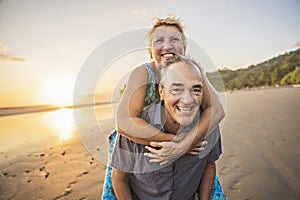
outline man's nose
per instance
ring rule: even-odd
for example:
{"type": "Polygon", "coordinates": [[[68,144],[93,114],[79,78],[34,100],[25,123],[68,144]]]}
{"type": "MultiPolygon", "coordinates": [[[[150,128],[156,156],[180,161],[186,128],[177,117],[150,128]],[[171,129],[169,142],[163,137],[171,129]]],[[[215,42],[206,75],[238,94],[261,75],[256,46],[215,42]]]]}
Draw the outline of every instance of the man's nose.
{"type": "Polygon", "coordinates": [[[194,101],[194,100],[193,96],[191,92],[187,90],[186,89],[182,95],[181,94],[180,101],[187,105],[193,103],[194,101]]]}

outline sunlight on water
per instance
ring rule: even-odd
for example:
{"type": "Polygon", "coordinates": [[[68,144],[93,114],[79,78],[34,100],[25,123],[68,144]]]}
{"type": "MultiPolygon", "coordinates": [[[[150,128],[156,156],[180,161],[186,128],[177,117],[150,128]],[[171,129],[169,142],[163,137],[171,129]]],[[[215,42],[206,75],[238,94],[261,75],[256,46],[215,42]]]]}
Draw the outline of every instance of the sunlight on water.
{"type": "Polygon", "coordinates": [[[55,111],[51,117],[51,122],[53,123],[50,123],[53,129],[55,129],[58,135],[60,141],[64,141],[69,139],[73,136],[74,126],[73,114],[72,109],[68,109],[64,108],[57,111],[55,111]]]}

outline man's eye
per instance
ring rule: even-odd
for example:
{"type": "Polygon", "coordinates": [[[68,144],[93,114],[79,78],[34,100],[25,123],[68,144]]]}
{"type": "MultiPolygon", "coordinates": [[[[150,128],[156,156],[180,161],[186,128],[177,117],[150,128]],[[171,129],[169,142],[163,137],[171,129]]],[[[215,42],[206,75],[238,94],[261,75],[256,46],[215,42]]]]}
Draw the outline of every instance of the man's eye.
{"type": "Polygon", "coordinates": [[[175,88],[171,90],[171,93],[175,95],[181,94],[180,93],[184,90],[179,88],[175,88]]]}
{"type": "Polygon", "coordinates": [[[198,96],[202,94],[202,89],[193,89],[192,92],[193,94],[198,96]]]}

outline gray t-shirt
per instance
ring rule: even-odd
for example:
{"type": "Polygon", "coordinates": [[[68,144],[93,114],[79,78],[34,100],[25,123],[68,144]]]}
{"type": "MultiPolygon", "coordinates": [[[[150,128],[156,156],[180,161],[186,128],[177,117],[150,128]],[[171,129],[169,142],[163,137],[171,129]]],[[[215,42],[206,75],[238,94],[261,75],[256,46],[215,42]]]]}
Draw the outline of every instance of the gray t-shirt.
{"type": "MultiPolygon", "coordinates": [[[[129,173],[128,177],[133,199],[145,199],[154,200],[176,199],[180,200],[185,199],[194,199],[194,196],[198,188],[207,162],[211,162],[217,160],[221,153],[221,147],[220,134],[218,128],[205,139],[210,143],[213,143],[213,148],[207,149],[205,153],[201,152],[199,156],[183,155],[171,164],[165,166],[161,166],[156,163],[150,163],[149,158],[144,156],[143,153],[147,151],[144,145],[138,144],[130,140],[123,136],[118,134],[112,157],[111,164],[112,167],[129,173]]],[[[166,121],[162,111],[163,107],[161,101],[159,101],[148,106],[143,112],[141,117],[149,123],[161,130],[163,130],[163,123],[166,121]]],[[[188,132],[197,122],[197,118],[190,126],[184,128],[183,132],[188,132]]]]}

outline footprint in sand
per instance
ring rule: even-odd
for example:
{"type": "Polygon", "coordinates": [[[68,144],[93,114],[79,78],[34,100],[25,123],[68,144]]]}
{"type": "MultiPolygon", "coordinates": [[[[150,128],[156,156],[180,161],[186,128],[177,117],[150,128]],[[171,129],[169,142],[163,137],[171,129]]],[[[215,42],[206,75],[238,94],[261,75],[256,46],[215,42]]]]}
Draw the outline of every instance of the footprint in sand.
{"type": "Polygon", "coordinates": [[[61,195],[54,198],[53,199],[53,200],[66,199],[64,198],[73,192],[74,191],[70,188],[66,188],[64,193],[61,195]]]}
{"type": "Polygon", "coordinates": [[[73,192],[72,185],[76,184],[78,181],[72,181],[72,183],[71,181],[65,189],[65,192],[61,195],[58,196],[53,199],[53,200],[66,199],[64,198],[73,192]]]}
{"type": "Polygon", "coordinates": [[[51,174],[48,172],[46,172],[45,177],[46,180],[49,176],[51,174]]]}
{"type": "Polygon", "coordinates": [[[70,194],[72,192],[73,192],[72,188],[66,188],[65,191],[64,195],[66,196],[70,194]]]}
{"type": "Polygon", "coordinates": [[[41,176],[40,174],[40,176],[44,177],[45,179],[49,179],[48,178],[50,174],[50,172],[48,172],[40,171],[41,176]]]}
{"type": "Polygon", "coordinates": [[[43,154],[42,152],[39,156],[42,158],[45,156],[44,152],[43,154]]]}
{"type": "Polygon", "coordinates": [[[92,164],[93,164],[94,160],[94,157],[92,157],[89,163],[92,164]]]}
{"type": "Polygon", "coordinates": [[[61,154],[63,157],[66,153],[66,151],[63,151],[61,154]]]}
{"type": "Polygon", "coordinates": [[[235,181],[231,187],[230,188],[231,190],[236,191],[236,192],[240,190],[239,188],[240,182],[239,181],[235,181]]]}
{"type": "Polygon", "coordinates": [[[43,171],[45,168],[45,166],[42,166],[39,170],[39,171],[43,171]]]}
{"type": "Polygon", "coordinates": [[[241,169],[241,166],[237,165],[233,167],[235,169],[233,170],[237,170],[241,169]]]}
{"type": "Polygon", "coordinates": [[[232,158],[236,157],[236,152],[235,151],[231,151],[231,153],[229,155],[230,158],[232,158]]]}
{"type": "Polygon", "coordinates": [[[71,188],[73,184],[74,186],[77,182],[78,184],[78,181],[73,181],[68,184],[67,188],[71,188]]]}
{"type": "Polygon", "coordinates": [[[1,174],[7,178],[8,177],[8,173],[6,172],[5,172],[1,174]]]}
{"type": "Polygon", "coordinates": [[[220,175],[226,175],[229,169],[226,167],[222,167],[219,172],[220,175]]]}
{"type": "Polygon", "coordinates": [[[76,177],[81,177],[89,173],[89,171],[85,171],[83,172],[76,177]]]}

